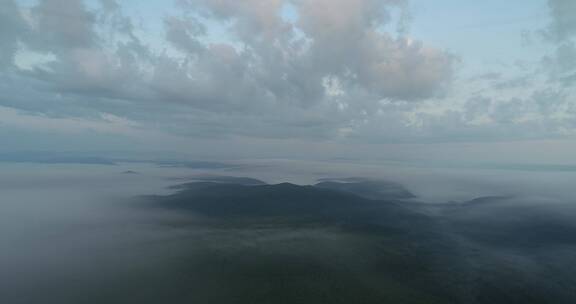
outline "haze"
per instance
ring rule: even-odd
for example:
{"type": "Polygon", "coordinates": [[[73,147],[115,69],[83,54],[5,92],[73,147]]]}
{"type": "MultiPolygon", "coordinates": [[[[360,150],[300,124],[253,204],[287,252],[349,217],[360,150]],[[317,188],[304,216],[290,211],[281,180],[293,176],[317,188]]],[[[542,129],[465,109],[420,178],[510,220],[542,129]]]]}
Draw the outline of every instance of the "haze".
{"type": "Polygon", "coordinates": [[[455,1],[451,0],[189,0],[160,1],[72,0],[0,0],[0,303],[8,303],[312,303],[575,303],[576,282],[570,273],[576,253],[576,97],[576,0],[455,1]]]}

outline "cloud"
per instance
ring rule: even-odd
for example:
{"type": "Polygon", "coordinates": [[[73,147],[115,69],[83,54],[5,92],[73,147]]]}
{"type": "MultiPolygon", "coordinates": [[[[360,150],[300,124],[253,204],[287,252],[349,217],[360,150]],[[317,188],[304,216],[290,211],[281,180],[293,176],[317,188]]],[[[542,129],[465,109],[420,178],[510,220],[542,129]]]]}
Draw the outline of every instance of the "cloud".
{"type": "Polygon", "coordinates": [[[576,2],[569,0],[548,0],[548,5],[552,19],[551,24],[547,28],[545,32],[546,38],[557,41],[563,41],[576,35],[576,16],[574,13],[576,10],[576,2]]]}
{"type": "Polygon", "coordinates": [[[25,22],[17,5],[13,0],[1,0],[0,3],[1,10],[0,11],[0,71],[7,66],[12,66],[13,64],[14,57],[18,49],[19,36],[25,32],[25,22]]]}
{"type": "Polygon", "coordinates": [[[576,2],[568,0],[549,0],[548,4],[551,20],[550,24],[543,30],[544,39],[555,46],[555,52],[543,58],[542,63],[549,72],[553,80],[561,83],[565,86],[569,86],[576,83],[576,49],[575,45],[576,29],[576,2]]]}
{"type": "Polygon", "coordinates": [[[13,108],[3,107],[0,106],[0,125],[7,127],[18,127],[29,130],[40,129],[44,131],[55,131],[59,133],[72,134],[91,132],[106,133],[129,135],[137,132],[137,124],[120,117],[108,114],[101,114],[98,120],[85,120],[70,118],[56,118],[43,115],[33,115],[19,112],[13,108]]]}
{"type": "Polygon", "coordinates": [[[374,100],[387,99],[414,100],[435,96],[451,78],[455,57],[445,52],[431,48],[405,37],[396,37],[382,29],[391,21],[390,9],[404,9],[402,1],[343,0],[333,1],[272,1],[266,2],[255,0],[242,2],[226,0],[222,1],[188,1],[189,7],[201,7],[215,18],[232,22],[235,36],[241,44],[249,47],[244,51],[248,56],[243,60],[253,60],[258,70],[247,71],[277,99],[292,98],[300,102],[309,103],[326,97],[326,90],[322,87],[326,79],[336,80],[344,93],[363,91],[374,100]],[[294,22],[287,21],[281,14],[285,5],[292,5],[298,16],[294,22]]]}
{"type": "Polygon", "coordinates": [[[543,57],[542,62],[543,65],[550,75],[551,80],[560,83],[566,87],[568,87],[575,83],[576,79],[576,49],[575,42],[569,40],[555,45],[555,51],[551,54],[543,57]]]}
{"type": "MultiPolygon", "coordinates": [[[[9,32],[3,46],[4,62],[11,62],[17,49],[17,41],[21,41],[25,51],[32,56],[49,55],[54,59],[35,66],[30,70],[21,73],[42,81],[60,94],[72,94],[93,99],[143,100],[186,104],[194,108],[217,112],[239,111],[267,113],[283,107],[313,107],[319,104],[337,105],[351,108],[375,106],[382,98],[413,101],[428,98],[440,92],[450,81],[455,60],[454,56],[405,37],[395,37],[383,29],[391,20],[390,9],[404,9],[401,1],[348,0],[330,1],[199,1],[181,1],[189,12],[179,16],[166,16],[164,20],[165,40],[171,48],[162,50],[142,43],[135,33],[132,23],[115,1],[100,1],[100,9],[94,10],[78,0],[42,0],[28,10],[28,35],[17,29],[23,22],[19,19],[3,19],[9,32]],[[206,23],[228,33],[229,39],[213,43],[206,23]],[[289,21],[282,13],[288,5],[295,9],[297,17],[289,21]]],[[[7,9],[17,12],[18,8],[14,2],[8,2],[7,9]]]]}
{"type": "Polygon", "coordinates": [[[3,13],[9,18],[1,18],[0,62],[5,66],[15,66],[16,70],[1,76],[12,82],[0,88],[5,94],[0,103],[6,106],[55,115],[87,115],[90,119],[102,113],[109,113],[179,134],[218,136],[228,134],[264,137],[290,137],[333,138],[343,135],[342,131],[381,108],[380,103],[385,100],[416,102],[442,94],[451,81],[456,60],[453,55],[406,36],[407,5],[404,1],[346,0],[331,1],[289,0],[262,1],[202,0],[181,0],[179,13],[165,15],[162,24],[163,36],[147,40],[118,2],[111,0],[88,3],[78,0],[41,0],[30,7],[5,0],[3,13]],[[402,12],[395,32],[393,11],[402,12]],[[23,89],[29,92],[21,96],[14,93],[23,89]]]}
{"type": "Polygon", "coordinates": [[[434,96],[450,78],[454,61],[451,55],[441,51],[425,47],[421,42],[402,37],[394,37],[389,33],[380,31],[383,26],[390,22],[390,6],[399,6],[399,1],[361,1],[339,0],[337,1],[300,1],[301,16],[298,24],[301,29],[312,41],[309,52],[314,69],[335,78],[350,89],[364,90],[378,99],[387,99],[412,100],[434,96]]]}
{"type": "Polygon", "coordinates": [[[184,52],[192,54],[201,52],[205,49],[204,45],[196,38],[205,34],[207,30],[203,24],[192,18],[183,18],[171,16],[165,19],[166,36],[166,40],[170,43],[177,49],[184,52]]]}
{"type": "Polygon", "coordinates": [[[574,5],[569,1],[549,0],[552,21],[545,32],[556,51],[544,60],[554,77],[551,84],[545,84],[531,75],[494,70],[474,78],[471,85],[455,75],[461,62],[456,55],[411,37],[407,29],[410,14],[408,2],[401,0],[179,0],[177,10],[168,9],[152,22],[154,30],[143,31],[133,15],[116,1],[42,0],[31,6],[6,0],[1,0],[3,8],[0,22],[0,105],[58,118],[97,120],[105,113],[137,123],[143,129],[148,128],[182,136],[207,138],[240,137],[381,141],[432,141],[500,139],[505,137],[557,135],[570,132],[569,117],[575,114],[567,96],[556,87],[560,83],[568,88],[576,77],[573,16],[564,13],[574,5]]]}
{"type": "Polygon", "coordinates": [[[464,81],[460,78],[454,83],[452,95],[444,98],[422,103],[411,110],[411,114],[404,113],[412,127],[396,133],[416,141],[485,141],[524,140],[555,138],[571,139],[576,134],[574,122],[576,115],[576,106],[574,102],[574,84],[576,84],[576,49],[575,45],[576,25],[574,1],[549,0],[546,14],[550,15],[549,24],[537,31],[541,38],[539,47],[545,52],[530,59],[514,62],[507,62],[480,72],[464,81]]]}
{"type": "Polygon", "coordinates": [[[96,21],[95,15],[87,10],[83,2],[75,0],[43,0],[31,9],[31,24],[34,36],[26,41],[34,50],[58,52],[79,48],[88,48],[94,46],[97,42],[97,37],[93,27],[96,21]]]}

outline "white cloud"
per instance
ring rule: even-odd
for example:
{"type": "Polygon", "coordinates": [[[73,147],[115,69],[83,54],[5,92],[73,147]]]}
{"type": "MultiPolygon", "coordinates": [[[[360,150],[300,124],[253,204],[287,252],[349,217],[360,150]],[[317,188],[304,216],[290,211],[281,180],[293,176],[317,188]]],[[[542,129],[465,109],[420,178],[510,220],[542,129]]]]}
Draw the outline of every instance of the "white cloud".
{"type": "MultiPolygon", "coordinates": [[[[500,71],[493,71],[469,83],[458,78],[454,89],[455,70],[460,63],[457,56],[410,37],[406,30],[407,0],[180,0],[179,12],[157,20],[164,32],[162,37],[144,39],[132,20],[115,0],[102,0],[94,7],[88,7],[82,0],[41,0],[30,9],[9,0],[0,0],[3,9],[0,16],[0,89],[0,104],[46,115],[43,120],[21,119],[25,123],[39,128],[42,123],[52,124],[82,123],[93,120],[119,128],[119,121],[102,119],[99,113],[108,113],[146,127],[194,137],[227,137],[292,138],[376,141],[444,141],[468,139],[499,139],[505,137],[555,136],[570,129],[570,118],[576,115],[573,105],[556,83],[543,85],[530,75],[510,76],[500,71]],[[144,44],[155,39],[157,44],[144,44]]],[[[549,56],[549,65],[557,67],[555,73],[569,85],[576,68],[573,40],[576,28],[573,15],[564,13],[574,6],[573,1],[549,0],[553,21],[545,31],[557,48],[556,54],[549,56]]]]}

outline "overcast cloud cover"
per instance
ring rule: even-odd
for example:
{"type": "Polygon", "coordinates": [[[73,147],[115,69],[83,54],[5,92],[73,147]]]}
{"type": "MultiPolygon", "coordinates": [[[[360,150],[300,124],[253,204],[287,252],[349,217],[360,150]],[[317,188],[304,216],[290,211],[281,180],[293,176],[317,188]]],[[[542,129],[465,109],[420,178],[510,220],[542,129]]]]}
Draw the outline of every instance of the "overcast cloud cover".
{"type": "MultiPolygon", "coordinates": [[[[265,139],[284,140],[285,146],[297,143],[305,147],[306,142],[373,144],[397,143],[511,142],[521,140],[574,142],[576,126],[576,4],[573,0],[513,1],[505,5],[518,7],[518,15],[512,9],[502,20],[480,25],[494,37],[468,37],[464,40],[450,39],[460,46],[444,45],[438,35],[450,38],[450,31],[432,33],[421,30],[428,25],[442,24],[447,28],[467,27],[460,20],[471,16],[457,16],[453,24],[436,13],[449,8],[451,1],[353,0],[189,0],[146,2],[103,0],[97,1],[63,0],[20,1],[0,0],[0,124],[6,142],[18,143],[14,138],[54,138],[54,142],[93,143],[100,150],[117,148],[118,141],[152,149],[162,145],[184,150],[204,141],[254,144],[265,139]],[[503,54],[501,58],[481,57],[472,47],[465,49],[472,42],[483,45],[488,55],[493,49],[503,54]],[[539,16],[517,25],[523,6],[536,8],[528,13],[539,16]],[[498,31],[510,33],[517,43],[515,48],[498,36],[498,31]]],[[[502,10],[494,0],[473,13],[489,16],[491,9],[502,10]]],[[[15,145],[14,149],[31,149],[50,146],[39,140],[37,145],[15,145]]]]}

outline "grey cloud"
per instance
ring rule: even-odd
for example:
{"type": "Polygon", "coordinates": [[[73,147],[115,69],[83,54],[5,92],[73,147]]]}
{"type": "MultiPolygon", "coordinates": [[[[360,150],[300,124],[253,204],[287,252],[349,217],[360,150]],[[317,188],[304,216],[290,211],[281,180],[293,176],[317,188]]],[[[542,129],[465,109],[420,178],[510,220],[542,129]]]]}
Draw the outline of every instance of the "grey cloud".
{"type": "Polygon", "coordinates": [[[26,31],[26,24],[16,3],[12,0],[0,0],[0,7],[2,8],[0,11],[0,71],[3,67],[10,66],[13,64],[14,57],[18,49],[18,44],[21,34],[26,31]]]}
{"type": "Polygon", "coordinates": [[[546,41],[552,43],[555,47],[554,53],[544,57],[542,61],[545,68],[550,74],[552,81],[557,81],[565,86],[569,86],[573,84],[576,73],[576,50],[574,38],[576,37],[576,7],[576,2],[569,0],[548,0],[548,4],[551,20],[550,24],[543,31],[543,35],[546,41]]]}
{"type": "Polygon", "coordinates": [[[121,7],[117,1],[115,0],[99,0],[100,3],[102,7],[103,7],[105,11],[112,12],[119,10],[121,7]]]}
{"type": "Polygon", "coordinates": [[[141,80],[144,67],[151,60],[149,51],[136,37],[132,32],[133,28],[129,19],[121,14],[114,1],[102,1],[103,12],[90,12],[81,0],[43,0],[31,9],[32,26],[31,33],[25,41],[27,47],[34,51],[52,55],[54,59],[29,71],[21,71],[22,75],[30,76],[51,86],[50,90],[62,94],[74,94],[77,98],[98,99],[124,99],[133,100],[143,98],[148,90],[141,80]]]}
{"type": "Polygon", "coordinates": [[[488,81],[501,79],[503,75],[499,72],[486,72],[488,73],[484,73],[477,75],[476,75],[470,78],[471,81],[488,81]]]}
{"type": "Polygon", "coordinates": [[[167,41],[173,44],[179,50],[189,53],[197,53],[205,48],[204,46],[196,37],[206,34],[206,29],[204,25],[194,19],[190,18],[167,17],[164,21],[166,29],[166,37],[167,41]]]}
{"type": "Polygon", "coordinates": [[[389,34],[380,32],[379,28],[390,19],[388,11],[390,5],[398,5],[399,1],[352,1],[348,0],[328,1],[309,1],[299,1],[301,17],[298,24],[302,30],[312,41],[309,52],[315,69],[338,79],[341,83],[367,90],[377,99],[388,98],[410,100],[433,96],[450,78],[454,60],[452,56],[441,51],[424,47],[420,42],[402,38],[394,38],[389,34]]]}
{"type": "MultiPolygon", "coordinates": [[[[212,16],[234,23],[234,32],[242,45],[248,46],[242,51],[248,55],[244,58],[252,61],[248,76],[252,77],[274,97],[282,101],[293,98],[292,102],[309,103],[325,98],[323,84],[326,79],[335,79],[343,91],[366,90],[374,100],[389,98],[410,100],[431,97],[450,80],[454,58],[445,52],[425,47],[419,42],[403,38],[395,38],[380,31],[381,27],[389,22],[389,5],[398,5],[401,1],[352,1],[348,0],[330,1],[296,1],[292,2],[299,14],[297,23],[291,24],[280,16],[282,7],[289,1],[241,1],[221,1],[187,1],[188,7],[201,7],[212,16]]],[[[189,38],[183,37],[182,42],[189,38]]]]}
{"type": "Polygon", "coordinates": [[[569,87],[575,84],[576,84],[576,72],[573,73],[568,75],[561,78],[560,80],[562,84],[566,87],[569,87]]]}
{"type": "Polygon", "coordinates": [[[556,56],[559,61],[559,63],[562,63],[566,69],[572,69],[576,67],[576,47],[574,43],[572,42],[568,42],[561,45],[560,46],[557,50],[556,56]]]}
{"type": "Polygon", "coordinates": [[[235,22],[234,28],[232,29],[239,38],[246,42],[254,39],[265,38],[269,40],[281,39],[282,31],[291,31],[291,25],[284,22],[280,16],[280,14],[283,4],[287,2],[283,0],[271,0],[267,1],[251,0],[240,1],[222,0],[213,1],[209,0],[184,0],[180,2],[190,9],[200,9],[205,16],[219,20],[225,20],[235,22]]]}
{"type": "Polygon", "coordinates": [[[571,136],[575,125],[576,107],[568,94],[561,89],[548,87],[533,87],[525,97],[507,97],[508,91],[493,95],[489,92],[468,98],[460,109],[456,107],[438,112],[431,112],[425,107],[414,106],[411,110],[388,111],[378,120],[371,120],[359,128],[362,131],[352,135],[363,137],[362,142],[378,139],[382,142],[456,142],[463,141],[467,142],[486,141],[525,140],[560,138],[571,136]]]}
{"type": "Polygon", "coordinates": [[[569,115],[570,109],[566,106],[568,106],[566,96],[560,92],[548,89],[549,90],[542,90],[534,92],[531,97],[532,102],[534,107],[536,107],[538,112],[545,116],[551,116],[555,114],[564,112],[569,115]]]}
{"type": "Polygon", "coordinates": [[[99,0],[101,8],[97,13],[97,19],[96,23],[101,26],[106,25],[110,28],[108,35],[113,37],[118,35],[116,34],[124,35],[128,37],[132,40],[140,40],[133,34],[135,27],[131,18],[123,14],[122,8],[118,2],[114,0],[99,0]]]}
{"type": "Polygon", "coordinates": [[[544,57],[542,61],[549,72],[551,77],[551,81],[558,82],[565,87],[569,87],[575,83],[576,77],[576,42],[573,40],[567,40],[557,45],[554,54],[544,57]]]}
{"type": "MultiPolygon", "coordinates": [[[[243,1],[221,0],[216,1],[198,0],[179,1],[186,7],[181,15],[166,16],[164,20],[166,50],[142,42],[129,17],[123,13],[121,5],[113,0],[100,0],[100,9],[90,9],[80,0],[42,0],[30,10],[29,33],[16,29],[19,20],[0,20],[11,24],[0,47],[11,45],[5,62],[13,62],[14,47],[19,40],[32,52],[51,55],[53,59],[13,75],[19,84],[2,88],[6,93],[21,85],[31,92],[14,100],[0,99],[2,104],[34,111],[68,113],[110,112],[179,134],[209,134],[213,136],[237,134],[242,136],[336,138],[359,126],[359,122],[372,119],[376,125],[381,117],[371,117],[376,113],[388,110],[381,106],[382,100],[418,101],[439,95],[450,82],[457,59],[452,55],[404,36],[408,13],[405,1],[345,0],[243,1]],[[221,24],[229,37],[225,42],[207,39],[211,30],[205,22],[221,24]],[[388,29],[392,21],[391,10],[401,10],[402,19],[396,35],[388,29]],[[296,21],[286,19],[281,12],[287,5],[293,6],[299,15],[296,21]]],[[[6,2],[12,10],[19,10],[15,2],[6,2]]],[[[401,119],[389,118],[395,123],[401,124],[401,119]]]]}
{"type": "Polygon", "coordinates": [[[492,106],[493,100],[484,96],[476,96],[469,99],[465,106],[464,111],[466,120],[471,121],[486,114],[490,113],[492,106]]]}
{"type": "Polygon", "coordinates": [[[533,65],[528,62],[521,65],[515,64],[514,69],[507,73],[499,74],[497,78],[485,77],[476,77],[479,95],[466,100],[462,113],[466,120],[461,121],[453,120],[455,129],[464,130],[471,136],[477,131],[476,135],[494,139],[501,138],[535,138],[571,136],[573,129],[573,122],[576,115],[575,107],[570,97],[569,91],[574,83],[576,72],[576,50],[574,38],[576,33],[576,2],[569,0],[548,0],[547,7],[550,18],[549,24],[538,32],[543,42],[549,45],[552,51],[540,58],[540,62],[533,65]]]}
{"type": "Polygon", "coordinates": [[[85,48],[94,46],[98,39],[94,31],[93,26],[96,20],[94,14],[88,11],[82,1],[74,0],[44,0],[39,2],[36,6],[32,8],[33,26],[37,35],[27,42],[39,50],[51,51],[66,50],[77,48],[85,48]]]}
{"type": "Polygon", "coordinates": [[[534,78],[529,75],[527,76],[521,76],[503,80],[501,81],[494,82],[493,88],[497,90],[503,90],[517,88],[524,88],[528,86],[532,83],[533,79],[534,78]]]}
{"type": "Polygon", "coordinates": [[[558,41],[563,41],[576,35],[576,13],[576,3],[572,0],[548,0],[548,5],[552,19],[552,23],[548,27],[545,32],[546,38],[558,41]]]}
{"type": "Polygon", "coordinates": [[[546,69],[550,71],[554,76],[560,76],[564,73],[569,72],[576,69],[576,47],[573,41],[567,41],[556,45],[555,51],[553,54],[543,57],[542,62],[546,69]]]}

